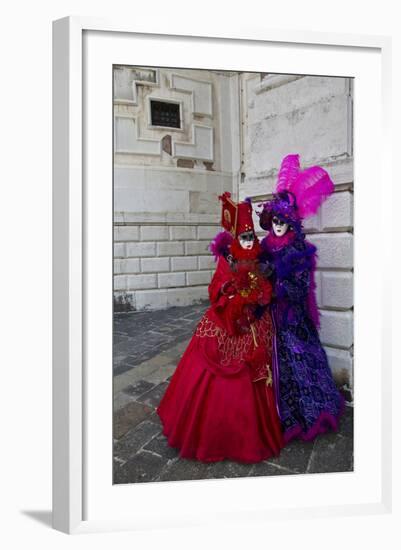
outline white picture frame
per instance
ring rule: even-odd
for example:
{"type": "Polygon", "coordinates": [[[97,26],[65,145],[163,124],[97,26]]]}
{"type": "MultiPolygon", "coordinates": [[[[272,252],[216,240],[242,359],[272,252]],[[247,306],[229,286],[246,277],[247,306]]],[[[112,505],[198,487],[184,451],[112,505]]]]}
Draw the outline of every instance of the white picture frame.
{"type": "Polygon", "coordinates": [[[379,242],[377,236],[366,237],[372,210],[379,225],[385,219],[384,198],[391,201],[391,168],[385,152],[389,147],[391,74],[390,69],[391,41],[388,37],[362,36],[264,29],[224,29],[187,37],[180,28],[168,27],[169,34],[134,23],[78,17],[68,17],[54,22],[53,39],[53,369],[53,527],[68,533],[190,525],[214,522],[265,521],[276,518],[309,518],[320,515],[339,516],[356,514],[387,513],[391,510],[391,455],[390,436],[391,416],[390,295],[383,290],[390,288],[390,242],[379,242]],[[112,407],[111,374],[111,295],[107,290],[112,280],[112,227],[110,223],[112,208],[112,133],[111,95],[108,111],[104,112],[110,88],[101,85],[111,63],[154,66],[191,67],[191,57],[196,67],[264,71],[267,65],[261,62],[266,47],[269,51],[271,72],[310,74],[334,74],[355,77],[355,189],[356,249],[355,266],[355,362],[356,368],[355,471],[342,474],[319,474],[272,478],[209,480],[110,486],[112,459],[111,419],[112,407]],[[383,259],[367,289],[364,278],[370,265],[369,246],[380,247],[383,259]],[[96,77],[99,92],[89,103],[87,88],[96,77]],[[99,117],[96,140],[90,140],[94,109],[99,117]],[[367,426],[375,446],[367,457],[367,426]],[[182,44],[190,45],[192,54],[184,63],[182,44]],[[364,115],[369,107],[371,115],[369,140],[364,115]],[[135,49],[132,41],[145,41],[147,48],[135,49]],[[94,155],[108,163],[98,167],[93,161],[94,155]],[[373,166],[367,161],[374,150],[376,162],[373,166]],[[362,340],[369,341],[370,350],[363,350],[362,340]],[[99,367],[95,379],[92,372],[95,361],[99,367]],[[260,493],[272,495],[271,500],[261,498],[260,493]],[[104,472],[109,460],[110,476],[104,472]],[[382,184],[376,188],[372,184],[379,179],[382,184]],[[102,430],[96,429],[95,417],[102,430]],[[97,180],[96,194],[92,183],[97,180]],[[233,54],[227,58],[227,48],[233,54]]]}

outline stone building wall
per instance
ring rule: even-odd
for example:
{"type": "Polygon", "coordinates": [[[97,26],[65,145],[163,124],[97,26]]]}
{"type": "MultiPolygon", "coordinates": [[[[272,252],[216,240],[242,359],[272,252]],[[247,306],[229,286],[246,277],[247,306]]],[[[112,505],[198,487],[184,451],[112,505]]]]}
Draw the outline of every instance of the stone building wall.
{"type": "Polygon", "coordinates": [[[115,66],[114,71],[114,234],[114,294],[116,311],[158,309],[176,305],[186,305],[206,298],[214,263],[207,248],[212,238],[219,230],[220,209],[218,195],[225,191],[237,191],[240,165],[239,142],[239,105],[238,100],[239,78],[237,73],[195,70],[150,68],[115,66]],[[164,127],[152,124],[150,100],[174,103],[179,106],[181,128],[164,127]]]}
{"type": "Polygon", "coordinates": [[[335,192],[324,204],[317,216],[305,223],[308,239],[318,247],[317,297],[321,318],[320,336],[328,355],[330,365],[339,384],[352,389],[353,320],[353,191],[352,110],[352,80],[345,78],[287,75],[261,75],[247,72],[241,76],[244,121],[242,137],[243,146],[242,167],[242,181],[240,185],[240,199],[249,196],[256,202],[270,197],[275,185],[278,170],[282,158],[289,153],[300,153],[302,168],[318,163],[329,172],[335,184],[335,192]]]}

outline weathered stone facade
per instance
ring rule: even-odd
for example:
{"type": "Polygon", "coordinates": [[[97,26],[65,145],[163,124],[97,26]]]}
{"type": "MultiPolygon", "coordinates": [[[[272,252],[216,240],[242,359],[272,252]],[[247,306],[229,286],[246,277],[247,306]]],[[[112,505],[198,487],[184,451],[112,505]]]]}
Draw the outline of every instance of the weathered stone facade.
{"type": "Polygon", "coordinates": [[[250,196],[255,202],[269,197],[275,186],[277,170],[283,157],[290,153],[299,153],[303,168],[318,163],[329,172],[336,186],[336,191],[322,207],[316,216],[305,223],[308,239],[318,247],[317,298],[321,316],[321,326],[320,335],[336,378],[340,384],[352,387],[353,311],[353,191],[352,110],[352,79],[342,78],[289,75],[266,75],[262,78],[254,73],[241,74],[244,120],[242,138],[243,143],[242,182],[239,188],[241,197],[250,196]]]}
{"type": "Polygon", "coordinates": [[[240,157],[238,149],[239,117],[239,105],[234,100],[240,75],[198,70],[184,70],[125,67],[114,67],[115,161],[114,176],[115,246],[114,289],[116,310],[158,309],[176,305],[185,305],[207,298],[207,289],[214,264],[207,247],[211,239],[219,230],[219,206],[218,195],[227,190],[234,192],[238,187],[240,157]],[[180,128],[152,126],[151,100],[174,103],[179,106],[180,128]]]}
{"type": "Polygon", "coordinates": [[[114,209],[115,213],[114,290],[116,311],[157,309],[194,303],[207,298],[207,287],[215,265],[206,246],[219,229],[220,206],[216,197],[224,191],[232,191],[234,198],[250,197],[256,202],[269,197],[274,189],[277,170],[284,155],[291,153],[300,153],[302,167],[318,163],[327,169],[336,185],[336,192],[323,206],[318,215],[305,224],[309,239],[318,246],[317,294],[321,317],[321,337],[337,382],[352,388],[353,302],[353,216],[352,80],[347,78],[249,73],[235,73],[200,70],[115,67],[114,107],[115,129],[114,209]],[[151,99],[179,105],[180,128],[151,125],[151,99]]]}

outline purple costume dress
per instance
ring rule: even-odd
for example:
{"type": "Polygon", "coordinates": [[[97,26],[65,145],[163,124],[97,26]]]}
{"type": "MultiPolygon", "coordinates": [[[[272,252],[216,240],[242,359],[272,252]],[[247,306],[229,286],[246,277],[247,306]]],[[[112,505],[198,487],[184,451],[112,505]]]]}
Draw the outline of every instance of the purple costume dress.
{"type": "Polygon", "coordinates": [[[344,400],[334,382],[325,351],[321,344],[316,326],[317,312],[314,301],[314,274],[316,248],[305,240],[303,236],[292,233],[278,239],[271,235],[264,238],[261,244],[263,251],[260,260],[273,266],[272,280],[275,296],[272,303],[271,312],[275,328],[274,356],[273,365],[276,381],[276,399],[286,442],[296,437],[306,440],[311,440],[318,434],[331,429],[337,430],[339,417],[343,410],[344,400]]]}
{"type": "Polygon", "coordinates": [[[321,344],[318,333],[319,317],[315,296],[315,286],[314,275],[316,263],[316,247],[306,240],[302,227],[302,220],[316,213],[321,204],[334,190],[334,185],[327,172],[319,166],[313,166],[301,171],[298,155],[288,155],[283,159],[278,175],[276,193],[272,199],[263,204],[263,210],[258,213],[260,226],[270,232],[261,242],[262,251],[259,259],[273,283],[272,317],[275,327],[274,358],[273,365],[275,381],[276,399],[286,443],[296,437],[305,440],[310,440],[320,433],[338,428],[338,420],[343,411],[344,399],[334,382],[325,351],[321,344]],[[287,224],[287,232],[281,236],[274,235],[273,224],[287,224]]]}

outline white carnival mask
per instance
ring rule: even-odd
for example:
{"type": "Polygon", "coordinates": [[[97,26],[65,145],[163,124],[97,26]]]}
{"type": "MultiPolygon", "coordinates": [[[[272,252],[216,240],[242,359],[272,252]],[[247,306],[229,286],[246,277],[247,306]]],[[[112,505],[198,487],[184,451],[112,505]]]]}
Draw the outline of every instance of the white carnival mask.
{"type": "Polygon", "coordinates": [[[246,250],[249,250],[253,248],[254,242],[255,237],[253,231],[248,231],[250,232],[245,232],[240,234],[238,237],[239,242],[242,248],[246,250]]]}
{"type": "Polygon", "coordinates": [[[272,227],[273,231],[276,236],[281,237],[285,235],[288,229],[289,225],[289,224],[284,222],[277,217],[278,216],[273,216],[272,221],[272,227]]]}

